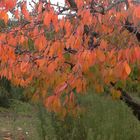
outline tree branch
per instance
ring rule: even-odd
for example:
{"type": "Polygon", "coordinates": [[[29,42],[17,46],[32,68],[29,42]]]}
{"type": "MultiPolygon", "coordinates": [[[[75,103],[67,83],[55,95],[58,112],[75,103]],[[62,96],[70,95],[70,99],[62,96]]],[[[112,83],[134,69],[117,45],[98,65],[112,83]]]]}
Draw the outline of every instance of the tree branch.
{"type": "Polygon", "coordinates": [[[106,14],[106,12],[110,11],[111,9],[122,3],[125,3],[128,10],[129,5],[128,0],[118,0],[114,2],[113,2],[109,5],[106,7],[105,8],[102,4],[94,3],[96,2],[92,3],[94,6],[94,7],[92,6],[91,8],[94,8],[92,9],[91,9],[94,14],[95,11],[95,13],[106,14]],[[96,9],[94,9],[95,7],[96,9]]]}
{"type": "Polygon", "coordinates": [[[71,8],[77,11],[78,9],[76,4],[74,0],[67,0],[67,1],[71,8]]]}
{"type": "Polygon", "coordinates": [[[131,33],[135,34],[136,37],[139,42],[140,42],[140,32],[139,32],[137,27],[134,26],[134,24],[130,23],[127,19],[124,26],[125,30],[126,29],[131,33]]]}
{"type": "Polygon", "coordinates": [[[125,3],[128,9],[129,6],[128,1],[129,0],[119,0],[115,2],[114,2],[108,6],[108,7],[104,9],[105,11],[106,12],[107,12],[117,5],[123,3],[125,3]]]}
{"type": "MultiPolygon", "coordinates": [[[[133,112],[133,113],[137,118],[140,122],[140,104],[135,101],[128,93],[121,88],[116,89],[118,90],[122,93],[120,99],[127,104],[127,106],[131,108],[133,112]]],[[[110,83],[112,87],[115,87],[115,83],[111,83],[113,82],[110,83]]]]}

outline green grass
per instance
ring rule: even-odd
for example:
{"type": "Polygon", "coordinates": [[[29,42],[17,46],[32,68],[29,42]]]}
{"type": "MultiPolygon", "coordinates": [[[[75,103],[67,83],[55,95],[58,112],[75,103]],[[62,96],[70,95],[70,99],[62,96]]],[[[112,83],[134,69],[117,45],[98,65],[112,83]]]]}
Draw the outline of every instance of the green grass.
{"type": "Polygon", "coordinates": [[[95,95],[89,95],[89,97],[85,97],[88,99],[84,99],[85,105],[89,103],[88,108],[88,112],[84,118],[84,125],[87,125],[89,130],[88,129],[89,132],[88,139],[101,140],[140,140],[140,122],[133,116],[132,112],[123,102],[119,101],[112,101],[110,98],[106,99],[106,97],[100,97],[95,95]]]}
{"type": "Polygon", "coordinates": [[[39,140],[39,138],[38,134],[36,130],[36,125],[38,122],[38,120],[35,114],[34,107],[27,103],[23,103],[18,101],[13,101],[11,105],[11,108],[8,109],[0,108],[0,140],[2,139],[3,135],[8,135],[4,133],[11,133],[14,140],[19,140],[19,137],[23,137],[28,140],[39,140]]]}
{"type": "Polygon", "coordinates": [[[100,95],[96,95],[89,93],[84,97],[80,97],[80,101],[81,105],[86,107],[87,112],[81,115],[81,113],[77,119],[71,118],[73,117],[68,116],[64,122],[60,120],[53,114],[46,111],[43,107],[29,104],[30,103],[24,103],[19,101],[13,100],[9,109],[0,108],[0,140],[2,140],[3,135],[8,132],[11,133],[14,140],[19,140],[19,137],[25,136],[23,137],[27,140],[140,140],[140,122],[133,116],[132,112],[123,102],[119,101],[113,101],[109,98],[100,95]]]}

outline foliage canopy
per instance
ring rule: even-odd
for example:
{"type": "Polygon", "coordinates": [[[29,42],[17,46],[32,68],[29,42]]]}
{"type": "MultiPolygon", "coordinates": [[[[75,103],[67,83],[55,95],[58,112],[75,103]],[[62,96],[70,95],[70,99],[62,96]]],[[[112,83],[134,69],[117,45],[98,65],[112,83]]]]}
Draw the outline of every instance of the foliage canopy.
{"type": "Polygon", "coordinates": [[[34,100],[42,99],[46,107],[51,111],[58,112],[61,116],[65,116],[69,112],[75,114],[80,109],[77,100],[77,96],[84,93],[87,89],[93,87],[98,93],[102,93],[108,88],[113,98],[120,98],[121,93],[118,89],[119,87],[124,88],[124,82],[128,79],[140,81],[140,49],[139,45],[140,37],[139,29],[140,23],[140,5],[135,2],[137,1],[129,0],[118,0],[114,1],[106,0],[94,0],[66,0],[66,5],[62,6],[56,5],[46,1],[40,0],[37,4],[32,0],[35,5],[32,12],[27,11],[26,1],[20,2],[16,0],[0,0],[0,19],[4,21],[4,25],[0,28],[0,76],[5,77],[13,83],[14,85],[26,87],[28,93],[33,95],[34,100]],[[8,26],[9,20],[7,12],[9,11],[12,13],[16,23],[12,26],[8,26]],[[133,79],[134,68],[137,68],[138,73],[135,79],[133,79]],[[57,7],[58,11],[55,11],[53,6],[57,7]],[[61,18],[58,18],[60,15],[65,15],[61,18]],[[115,83],[118,86],[111,86],[115,83]]]}

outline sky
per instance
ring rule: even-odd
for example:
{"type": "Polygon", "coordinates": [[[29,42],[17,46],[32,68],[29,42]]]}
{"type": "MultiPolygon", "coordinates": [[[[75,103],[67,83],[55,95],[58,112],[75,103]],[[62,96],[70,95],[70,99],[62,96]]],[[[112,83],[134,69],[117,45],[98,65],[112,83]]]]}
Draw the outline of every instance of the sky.
{"type": "MultiPolygon", "coordinates": [[[[50,0],[51,2],[51,3],[55,4],[59,3],[59,5],[63,6],[64,5],[64,1],[66,0],[50,0]]],[[[29,9],[29,11],[31,7],[30,7],[28,3],[32,1],[31,0],[27,0],[27,4],[29,9]]],[[[34,0],[37,1],[39,0],[34,0]]]]}
{"type": "MultiPolygon", "coordinates": [[[[52,4],[57,4],[57,3],[61,6],[63,6],[65,2],[64,1],[66,0],[50,0],[52,4]]],[[[26,0],[27,2],[27,7],[30,12],[32,9],[30,5],[28,4],[31,3],[32,0],[26,0]]],[[[12,14],[9,12],[8,11],[9,18],[12,18],[12,14]]],[[[38,2],[38,0],[34,0],[34,1],[38,2]]]]}

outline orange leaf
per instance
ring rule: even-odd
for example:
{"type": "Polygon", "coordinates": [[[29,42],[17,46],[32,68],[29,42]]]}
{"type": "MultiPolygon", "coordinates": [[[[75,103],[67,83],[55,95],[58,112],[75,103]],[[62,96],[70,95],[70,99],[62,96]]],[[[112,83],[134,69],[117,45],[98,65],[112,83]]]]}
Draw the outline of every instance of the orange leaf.
{"type": "Polygon", "coordinates": [[[47,41],[44,35],[42,35],[38,37],[35,41],[35,45],[39,51],[43,51],[41,50],[45,49],[47,42],[47,41]]]}
{"type": "Polygon", "coordinates": [[[36,59],[36,64],[37,62],[38,66],[42,68],[45,64],[46,63],[46,59],[38,59],[37,61],[36,59]]]}
{"type": "Polygon", "coordinates": [[[104,62],[105,61],[105,57],[104,52],[98,49],[96,52],[97,58],[100,62],[104,62]]]}
{"type": "Polygon", "coordinates": [[[121,93],[119,90],[116,90],[112,88],[111,90],[112,98],[115,99],[120,99],[121,93]]]}
{"type": "Polygon", "coordinates": [[[64,82],[58,86],[55,90],[56,95],[57,94],[61,92],[65,89],[66,89],[67,85],[68,86],[66,82],[64,82]]]}
{"type": "Polygon", "coordinates": [[[79,8],[80,8],[84,5],[84,1],[82,0],[75,0],[76,4],[78,7],[79,8]]]}
{"type": "Polygon", "coordinates": [[[49,109],[52,110],[52,105],[55,98],[55,96],[53,95],[48,97],[47,98],[45,102],[45,106],[49,109]]]}
{"type": "Polygon", "coordinates": [[[106,49],[107,47],[108,46],[106,41],[104,40],[102,40],[100,44],[100,46],[102,49],[106,49]]]}
{"type": "Polygon", "coordinates": [[[22,62],[21,65],[20,70],[21,68],[21,72],[23,72],[23,73],[27,71],[28,66],[28,62],[22,62]]]}
{"type": "Polygon", "coordinates": [[[80,47],[81,43],[81,39],[79,38],[78,37],[75,41],[74,46],[72,46],[73,48],[78,49],[80,47]]]}
{"type": "Polygon", "coordinates": [[[66,33],[66,37],[67,37],[71,34],[72,26],[70,22],[68,21],[66,21],[65,24],[66,33]]]}
{"type": "Polygon", "coordinates": [[[124,65],[125,71],[127,74],[128,76],[131,72],[131,69],[127,62],[125,60],[124,65]]]}
{"type": "Polygon", "coordinates": [[[105,91],[104,90],[103,86],[97,83],[95,85],[95,89],[97,93],[101,93],[105,91]]]}
{"type": "Polygon", "coordinates": [[[54,112],[60,112],[61,110],[61,103],[60,99],[56,96],[54,99],[52,106],[54,112]]]}
{"type": "Polygon", "coordinates": [[[70,94],[70,102],[74,103],[74,93],[72,91],[70,94]]]}
{"type": "Polygon", "coordinates": [[[37,9],[38,13],[41,13],[43,8],[43,3],[41,2],[40,1],[37,9]]]}
{"type": "Polygon", "coordinates": [[[24,3],[23,4],[21,8],[22,14],[23,14],[25,19],[30,20],[30,18],[29,11],[27,9],[26,2],[24,3]]]}
{"type": "Polygon", "coordinates": [[[47,70],[48,74],[52,74],[54,72],[58,65],[58,61],[57,60],[53,60],[55,61],[49,63],[47,70]]]}
{"type": "Polygon", "coordinates": [[[134,8],[134,13],[133,14],[136,18],[140,18],[140,13],[139,15],[140,11],[140,6],[138,6],[134,8]]]}
{"type": "Polygon", "coordinates": [[[51,12],[50,14],[47,10],[45,13],[43,24],[44,23],[45,26],[46,24],[47,28],[50,24],[51,20],[51,15],[52,17],[51,12]]]}
{"type": "Polygon", "coordinates": [[[19,19],[20,15],[19,17],[19,10],[18,9],[14,11],[15,18],[19,19]]]}
{"type": "Polygon", "coordinates": [[[14,8],[14,7],[16,4],[16,0],[5,0],[6,9],[9,9],[7,10],[14,8]]]}
{"type": "Polygon", "coordinates": [[[8,19],[8,15],[6,11],[0,11],[0,18],[1,20],[2,18],[7,25],[8,19]]]}
{"type": "Polygon", "coordinates": [[[140,48],[138,47],[134,47],[134,55],[137,61],[140,59],[140,48]]]}
{"type": "Polygon", "coordinates": [[[7,40],[9,45],[11,45],[15,47],[17,44],[17,39],[15,38],[11,35],[9,35],[7,40]]]}

